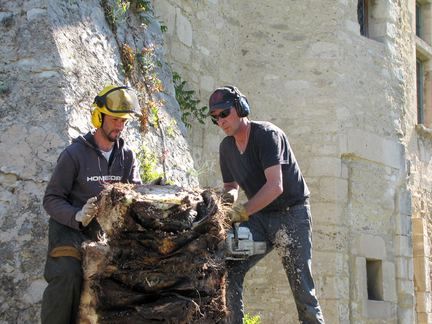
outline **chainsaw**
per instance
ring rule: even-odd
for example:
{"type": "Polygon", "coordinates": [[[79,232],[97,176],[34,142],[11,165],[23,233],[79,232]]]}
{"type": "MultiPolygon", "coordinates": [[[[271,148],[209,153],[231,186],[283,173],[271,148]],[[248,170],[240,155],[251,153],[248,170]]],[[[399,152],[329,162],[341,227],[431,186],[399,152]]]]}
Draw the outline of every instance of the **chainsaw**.
{"type": "Polygon", "coordinates": [[[249,228],[245,227],[240,227],[238,223],[234,223],[231,230],[228,231],[227,236],[225,242],[225,260],[245,260],[251,256],[259,254],[264,254],[266,251],[266,242],[258,242],[253,240],[253,236],[249,228]]]}
{"type": "MultiPolygon", "coordinates": [[[[234,223],[231,229],[227,232],[227,236],[225,240],[223,250],[224,248],[224,260],[245,260],[251,256],[260,254],[264,254],[266,251],[266,242],[259,242],[253,240],[253,236],[249,228],[239,226],[240,223],[234,223]]],[[[192,230],[197,231],[202,231],[206,229],[206,224],[210,219],[212,215],[208,215],[197,222],[192,223],[192,230]]]]}

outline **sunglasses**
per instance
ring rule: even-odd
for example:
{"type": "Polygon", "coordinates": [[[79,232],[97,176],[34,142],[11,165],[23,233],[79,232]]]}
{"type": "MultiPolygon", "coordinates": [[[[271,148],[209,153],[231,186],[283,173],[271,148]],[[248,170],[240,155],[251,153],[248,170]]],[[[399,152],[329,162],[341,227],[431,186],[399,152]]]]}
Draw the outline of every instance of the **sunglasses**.
{"type": "Polygon", "coordinates": [[[224,119],[225,118],[229,116],[231,111],[231,108],[224,110],[220,113],[217,115],[210,115],[210,117],[212,121],[215,125],[217,125],[220,118],[224,119]]]}

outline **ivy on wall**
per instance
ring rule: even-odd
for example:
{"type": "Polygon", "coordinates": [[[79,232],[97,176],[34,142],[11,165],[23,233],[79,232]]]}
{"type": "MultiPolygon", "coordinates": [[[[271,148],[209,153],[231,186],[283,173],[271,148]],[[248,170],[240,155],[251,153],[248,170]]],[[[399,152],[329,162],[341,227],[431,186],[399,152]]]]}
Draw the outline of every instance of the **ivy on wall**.
{"type": "Polygon", "coordinates": [[[173,81],[175,89],[176,95],[176,99],[178,102],[182,113],[181,118],[186,127],[191,128],[191,120],[194,119],[198,121],[199,123],[204,124],[207,116],[207,112],[208,110],[206,106],[198,107],[199,101],[196,97],[194,90],[187,90],[187,82],[183,80],[177,72],[173,72],[173,81]]]}

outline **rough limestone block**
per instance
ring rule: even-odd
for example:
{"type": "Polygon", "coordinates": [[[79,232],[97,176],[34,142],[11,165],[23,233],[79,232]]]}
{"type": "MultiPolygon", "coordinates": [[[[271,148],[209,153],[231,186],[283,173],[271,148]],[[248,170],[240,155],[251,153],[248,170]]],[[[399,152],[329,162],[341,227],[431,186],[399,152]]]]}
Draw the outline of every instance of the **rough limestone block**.
{"type": "Polygon", "coordinates": [[[416,279],[416,289],[419,291],[429,291],[431,287],[431,281],[429,276],[430,272],[430,265],[428,261],[428,260],[423,257],[419,256],[420,257],[415,257],[413,258],[414,268],[414,276],[416,279]]]}
{"type": "Polygon", "coordinates": [[[411,217],[412,213],[412,197],[411,192],[404,190],[399,193],[399,210],[402,215],[405,215],[411,217]]]}
{"type": "MultiPolygon", "coordinates": [[[[414,313],[412,308],[407,308],[399,307],[398,310],[398,319],[399,323],[415,323],[414,318],[414,313]]],[[[418,322],[419,324],[421,323],[419,322],[418,322]]]]}
{"type": "Polygon", "coordinates": [[[379,162],[392,167],[399,170],[402,164],[403,166],[403,146],[398,142],[385,139],[375,134],[366,132],[358,129],[353,129],[348,132],[348,146],[347,148],[348,152],[354,153],[359,156],[369,160],[379,162]]]}
{"type": "Polygon", "coordinates": [[[416,235],[423,235],[425,231],[425,220],[422,218],[418,217],[414,217],[413,219],[412,217],[413,234],[416,235]]]}
{"type": "Polygon", "coordinates": [[[314,225],[315,224],[337,225],[339,226],[343,224],[347,224],[348,221],[346,209],[342,204],[338,204],[334,202],[317,202],[313,201],[311,207],[313,218],[314,225]]]}
{"type": "Polygon", "coordinates": [[[368,300],[366,304],[367,317],[370,319],[385,319],[389,321],[394,320],[392,321],[396,320],[395,316],[397,308],[396,304],[394,303],[384,301],[380,301],[368,300]]]}
{"type": "Polygon", "coordinates": [[[395,235],[410,235],[412,232],[412,220],[410,215],[408,214],[402,214],[402,213],[398,215],[400,216],[395,217],[396,229],[395,235]]]}
{"type": "Polygon", "coordinates": [[[168,35],[173,35],[175,28],[175,23],[176,9],[171,5],[165,1],[155,1],[153,3],[155,11],[156,13],[157,11],[159,16],[163,17],[163,21],[166,27],[167,27],[167,31],[166,31],[168,35]]]}
{"type": "Polygon", "coordinates": [[[409,272],[413,269],[412,264],[412,260],[407,258],[401,257],[397,257],[396,260],[396,278],[404,279],[406,280],[410,278],[410,274],[412,277],[412,273],[409,272]],[[411,263],[411,268],[410,266],[411,263]]]}
{"type": "MultiPolygon", "coordinates": [[[[412,310],[415,304],[415,300],[414,293],[412,292],[410,293],[399,293],[398,296],[398,304],[400,307],[401,308],[411,309],[412,310]]],[[[406,322],[402,322],[400,323],[404,323],[406,322]]]]}
{"type": "Polygon", "coordinates": [[[432,323],[432,314],[420,313],[420,312],[416,314],[417,316],[417,320],[418,324],[428,324],[432,323]]]}
{"type": "Polygon", "coordinates": [[[387,257],[385,242],[383,238],[379,236],[368,235],[366,234],[361,234],[358,241],[358,254],[370,259],[385,260],[387,257]]]}
{"type": "Polygon", "coordinates": [[[355,300],[363,302],[360,304],[364,305],[364,304],[367,299],[367,286],[366,263],[366,259],[363,257],[356,257],[355,260],[355,296],[356,294],[355,300]]]}
{"type": "Polygon", "coordinates": [[[180,9],[176,9],[176,30],[177,36],[181,42],[185,45],[189,47],[192,45],[192,29],[191,24],[187,18],[181,13],[180,9]]]}
{"type": "Polygon", "coordinates": [[[313,243],[315,247],[320,246],[322,251],[331,251],[336,252],[345,251],[348,247],[351,240],[345,227],[337,226],[329,226],[321,225],[319,226],[315,225],[313,231],[313,243]]]}
{"type": "Polygon", "coordinates": [[[414,284],[412,280],[398,280],[397,283],[398,288],[397,289],[399,294],[412,294],[414,291],[414,284]]]}
{"type": "Polygon", "coordinates": [[[337,177],[341,177],[342,174],[341,167],[342,164],[340,158],[330,157],[316,157],[311,159],[308,171],[308,175],[313,176],[324,176],[337,177]]]}
{"type": "Polygon", "coordinates": [[[181,64],[190,65],[192,61],[192,56],[189,49],[186,45],[181,42],[177,43],[175,43],[171,46],[170,50],[171,52],[175,52],[178,60],[181,64]]]}
{"type": "Polygon", "coordinates": [[[208,75],[203,75],[205,76],[200,77],[200,88],[204,89],[208,91],[212,91],[215,87],[215,82],[213,77],[208,75]]]}
{"type": "Polygon", "coordinates": [[[322,251],[313,251],[313,259],[312,270],[314,270],[321,275],[329,276],[330,275],[345,276],[349,275],[349,270],[348,259],[346,255],[342,253],[338,253],[322,251]]]}
{"type": "MultiPolygon", "coordinates": [[[[349,324],[349,316],[350,312],[348,308],[343,306],[348,305],[348,300],[341,300],[327,299],[323,298],[320,302],[321,307],[326,321],[326,323],[330,323],[349,324]]],[[[293,321],[288,321],[284,323],[290,323],[293,321]]]]}
{"type": "Polygon", "coordinates": [[[411,238],[408,236],[396,235],[395,238],[395,242],[394,246],[395,246],[396,255],[401,256],[408,257],[412,257],[413,253],[411,238]]]}
{"type": "Polygon", "coordinates": [[[414,234],[412,237],[413,250],[413,254],[417,257],[428,257],[429,251],[427,248],[428,246],[427,241],[428,243],[428,238],[426,235],[426,233],[422,234],[418,233],[420,234],[414,234]]]}
{"type": "Polygon", "coordinates": [[[424,292],[416,292],[416,311],[419,312],[428,313],[432,313],[432,297],[431,292],[426,292],[422,291],[424,292]]]}
{"type": "Polygon", "coordinates": [[[320,188],[319,192],[319,196],[325,201],[340,202],[348,200],[348,184],[347,180],[339,178],[331,177],[322,177],[319,181],[319,186],[320,188]]]}
{"type": "Polygon", "coordinates": [[[394,263],[390,262],[383,262],[382,264],[383,280],[383,288],[384,300],[396,303],[397,301],[396,283],[395,272],[395,267],[394,263]]]}

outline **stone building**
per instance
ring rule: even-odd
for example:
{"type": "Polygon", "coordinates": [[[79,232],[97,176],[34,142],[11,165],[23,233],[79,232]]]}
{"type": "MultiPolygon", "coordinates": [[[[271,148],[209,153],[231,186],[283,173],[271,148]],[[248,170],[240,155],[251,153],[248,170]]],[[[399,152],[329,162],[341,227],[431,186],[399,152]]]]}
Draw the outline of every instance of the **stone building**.
{"type": "MultiPolygon", "coordinates": [[[[138,86],[146,75],[131,74],[124,55],[125,43],[141,54],[153,49],[155,65],[146,65],[146,71],[153,69],[164,85],[164,92],[156,93],[141,88],[143,99],[165,102],[158,111],[158,119],[171,131],[164,134],[153,124],[144,136],[135,121],[126,134],[136,151],[144,147],[163,157],[167,176],[182,185],[197,185],[197,177],[201,186],[222,186],[218,171],[218,144],[224,134],[208,122],[203,125],[197,122],[188,130],[181,122],[181,113],[175,97],[171,71],[176,71],[204,104],[214,87],[235,83],[248,98],[252,109],[251,119],[272,121],[286,131],[311,191],[314,237],[313,269],[319,297],[327,323],[432,323],[430,240],[432,236],[431,214],[432,98],[430,77],[432,54],[432,8],[429,0],[307,0],[299,1],[155,0],[151,1],[41,0],[1,0],[0,5],[0,246],[0,323],[33,323],[38,316],[41,295],[45,285],[42,275],[46,250],[47,216],[41,206],[43,192],[58,155],[71,138],[89,129],[89,105],[102,84],[129,81],[138,86]],[[137,3],[146,3],[148,10],[137,10],[137,3]]],[[[262,323],[296,323],[296,311],[287,281],[277,256],[271,253],[248,274],[245,295],[247,313],[260,315],[262,323]]]]}
{"type": "MultiPolygon", "coordinates": [[[[432,52],[431,1],[357,0],[288,1],[276,0],[263,2],[210,0],[204,1],[154,1],[155,13],[168,27],[165,35],[167,59],[199,93],[204,104],[214,87],[226,84],[235,84],[247,95],[252,109],[252,118],[272,121],[286,131],[312,192],[312,211],[314,219],[314,252],[313,267],[317,284],[317,290],[327,323],[432,323],[430,254],[431,222],[431,113],[432,109],[430,76],[432,52]]],[[[260,315],[264,323],[295,323],[296,313],[285,276],[275,254],[260,263],[247,277],[246,304],[248,312],[260,315]]],[[[205,169],[200,178],[200,184],[220,185],[217,163],[218,144],[223,135],[214,127],[197,125],[190,134],[196,169],[205,169]]]]}

